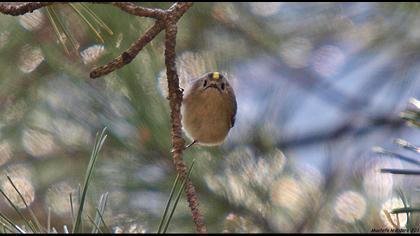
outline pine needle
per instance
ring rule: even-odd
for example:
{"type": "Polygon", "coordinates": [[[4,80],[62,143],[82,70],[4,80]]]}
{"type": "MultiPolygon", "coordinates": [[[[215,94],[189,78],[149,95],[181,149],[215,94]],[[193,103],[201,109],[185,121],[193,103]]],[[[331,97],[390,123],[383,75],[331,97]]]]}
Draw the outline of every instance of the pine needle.
{"type": "Polygon", "coordinates": [[[32,210],[26,202],[23,196],[17,188],[11,179],[10,176],[7,175],[7,178],[10,183],[14,189],[18,194],[20,198],[23,202],[25,206],[29,211],[33,220],[34,220],[35,224],[34,226],[35,226],[37,231],[34,232],[41,232],[41,229],[42,227],[39,221],[36,216],[32,210]]]}
{"type": "Polygon", "coordinates": [[[13,223],[10,219],[0,212],[0,217],[2,218],[8,223],[15,228],[18,232],[23,234],[26,233],[25,231],[18,226],[13,223]]]}
{"type": "Polygon", "coordinates": [[[97,16],[95,12],[94,12],[84,3],[78,3],[85,9],[83,10],[87,11],[90,16],[103,28],[111,35],[113,35],[113,31],[108,27],[106,23],[101,20],[99,16],[97,16]]]}
{"type": "Polygon", "coordinates": [[[157,233],[161,233],[161,230],[167,214],[171,202],[177,185],[179,181],[179,176],[177,173],[177,175],[171,189],[170,195],[166,204],[163,215],[162,216],[161,221],[159,225],[157,233]]]}
{"type": "Polygon", "coordinates": [[[32,225],[19,209],[10,199],[1,188],[0,191],[4,197],[5,197],[9,204],[16,212],[19,216],[25,223],[33,232],[36,232],[33,226],[32,225]]]}
{"type": "Polygon", "coordinates": [[[95,164],[98,157],[99,152],[101,149],[107,137],[105,133],[107,129],[106,127],[102,130],[101,134],[97,133],[94,147],[91,156],[85,176],[85,179],[82,191],[78,212],[76,216],[76,221],[73,227],[73,233],[79,233],[81,226],[81,218],[86,198],[87,189],[90,182],[95,164]]]}
{"type": "Polygon", "coordinates": [[[185,186],[187,180],[190,176],[191,172],[195,162],[195,159],[194,159],[188,171],[187,178],[183,180],[182,184],[178,191],[176,199],[171,212],[167,221],[164,230],[163,228],[163,233],[166,233],[170,222],[171,221],[176,208],[180,198],[182,192],[185,186]]]}
{"type": "Polygon", "coordinates": [[[104,43],[104,40],[100,34],[91,23],[86,17],[76,6],[77,5],[73,3],[69,3],[69,4],[73,9],[83,20],[91,29],[94,32],[101,42],[102,43],[104,43]]]}
{"type": "Polygon", "coordinates": [[[67,55],[70,55],[70,53],[66,45],[65,40],[64,40],[62,35],[57,25],[52,13],[51,6],[47,6],[46,8],[47,12],[47,15],[50,21],[57,36],[59,40],[63,46],[65,51],[67,55]]]}
{"type": "MultiPolygon", "coordinates": [[[[74,38],[72,33],[70,32],[56,12],[53,6],[50,7],[52,14],[57,21],[58,23],[58,25],[69,40],[73,47],[76,53],[77,52],[78,52],[80,46],[76,39],[74,38]]],[[[79,55],[78,53],[75,54],[79,55]]]]}

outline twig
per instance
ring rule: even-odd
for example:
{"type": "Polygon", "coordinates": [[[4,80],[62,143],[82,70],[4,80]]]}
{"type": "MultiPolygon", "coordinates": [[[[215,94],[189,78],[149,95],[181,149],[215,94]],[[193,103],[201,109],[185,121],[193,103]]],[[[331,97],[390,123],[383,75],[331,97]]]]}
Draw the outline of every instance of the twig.
{"type": "Polygon", "coordinates": [[[95,78],[111,73],[111,72],[120,68],[131,62],[143,48],[159,34],[164,28],[164,22],[160,21],[156,21],[154,25],[147,30],[146,33],[137,40],[125,51],[122,54],[105,65],[95,68],[90,72],[90,77],[95,78]]]}
{"type": "MultiPolygon", "coordinates": [[[[13,16],[22,15],[27,13],[32,12],[37,9],[54,4],[66,3],[68,2],[30,2],[26,3],[21,3],[15,4],[7,3],[0,4],[0,12],[4,14],[13,15],[13,16]]],[[[129,2],[112,2],[112,6],[113,5],[130,14],[143,17],[149,17],[157,19],[162,19],[166,13],[160,9],[156,9],[141,7],[129,2]]],[[[106,4],[110,4],[107,2],[91,2],[93,3],[106,4]]]]}
{"type": "MultiPolygon", "coordinates": [[[[179,87],[179,81],[176,69],[175,60],[176,56],[175,51],[177,28],[176,24],[185,12],[192,6],[192,2],[175,3],[167,10],[155,9],[142,7],[128,2],[113,2],[112,5],[130,14],[141,17],[148,17],[156,19],[155,23],[126,50],[122,54],[105,65],[93,69],[90,74],[90,78],[96,78],[107,74],[124,66],[132,61],[144,47],[156,37],[159,33],[165,29],[165,63],[167,71],[168,84],[170,95],[169,97],[171,110],[172,138],[172,146],[173,160],[177,171],[182,180],[185,180],[185,190],[194,221],[198,232],[203,233],[207,232],[204,223],[204,218],[199,211],[199,204],[197,195],[194,187],[191,181],[187,176],[186,167],[182,159],[182,153],[184,149],[185,142],[182,136],[181,115],[180,110],[183,94],[179,87]]],[[[6,4],[0,4],[0,12],[11,15],[20,15],[58,2],[48,2],[44,3],[38,2],[34,2],[16,5],[6,4]]],[[[104,4],[106,2],[99,2],[104,4]]]]}
{"type": "MultiPolygon", "coordinates": [[[[154,15],[155,13],[158,19],[153,26],[146,31],[143,36],[142,36],[136,41],[125,51],[119,56],[107,64],[93,69],[90,74],[90,78],[95,78],[111,73],[111,72],[120,68],[131,62],[144,47],[158,35],[161,31],[165,29],[165,22],[167,19],[171,19],[171,22],[176,23],[182,16],[192,5],[192,3],[177,3],[172,6],[167,11],[163,11],[163,16],[161,11],[153,9],[154,12],[148,12],[148,14],[154,15]]],[[[113,3],[113,4],[131,14],[135,14],[135,12],[142,12],[142,10],[127,10],[131,8],[126,6],[130,5],[134,4],[129,4],[122,7],[125,3],[113,3]]],[[[139,13],[137,13],[141,16],[146,16],[139,13]]]]}
{"type": "Polygon", "coordinates": [[[114,2],[111,4],[130,14],[143,17],[149,17],[157,19],[161,19],[164,17],[165,13],[163,10],[159,9],[154,9],[141,7],[129,2],[114,2]]]}
{"type": "Polygon", "coordinates": [[[13,4],[7,3],[9,4],[0,4],[0,12],[4,14],[16,16],[25,14],[29,12],[32,12],[37,9],[50,5],[58,3],[59,2],[28,2],[30,3],[13,4]]]}
{"type": "MultiPolygon", "coordinates": [[[[198,198],[194,187],[192,183],[188,178],[185,164],[183,163],[182,154],[186,143],[182,137],[181,122],[181,108],[183,93],[179,86],[179,80],[176,69],[175,57],[176,59],[175,50],[177,29],[176,22],[177,20],[175,15],[168,14],[166,19],[165,44],[165,61],[168,84],[169,96],[171,112],[171,122],[172,126],[171,128],[173,160],[178,173],[182,180],[186,180],[185,190],[189,204],[196,227],[197,232],[202,233],[206,233],[206,228],[204,224],[204,219],[198,209],[199,205],[198,198]]],[[[176,11],[176,6],[168,10],[171,11],[176,11]]]]}
{"type": "MultiPolygon", "coordinates": [[[[136,16],[153,18],[157,20],[154,25],[150,28],[125,51],[119,56],[108,63],[102,66],[94,68],[90,73],[90,78],[96,78],[110,73],[130,63],[144,47],[158,35],[161,31],[165,29],[165,25],[164,21],[169,14],[173,22],[176,23],[181,17],[192,5],[192,3],[177,3],[173,5],[167,10],[148,8],[143,7],[127,2],[113,2],[112,5],[128,13],[136,16]]],[[[0,12],[6,14],[15,16],[24,14],[49,5],[62,3],[64,2],[29,2],[31,3],[15,4],[0,4],[0,12]]],[[[99,4],[110,4],[106,2],[96,2],[99,4]]]]}

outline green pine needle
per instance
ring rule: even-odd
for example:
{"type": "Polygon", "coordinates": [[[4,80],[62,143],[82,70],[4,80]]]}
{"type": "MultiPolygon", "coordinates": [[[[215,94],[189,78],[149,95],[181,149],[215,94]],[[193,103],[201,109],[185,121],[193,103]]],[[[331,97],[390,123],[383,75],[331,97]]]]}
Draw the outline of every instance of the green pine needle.
{"type": "Polygon", "coordinates": [[[10,219],[0,212],[0,217],[3,219],[13,227],[18,231],[16,232],[22,233],[22,234],[26,233],[25,231],[15,224],[10,219]]]}
{"type": "Polygon", "coordinates": [[[87,18],[76,5],[78,6],[78,4],[73,3],[69,3],[69,4],[73,9],[83,20],[91,29],[94,32],[101,42],[102,43],[104,43],[104,40],[101,35],[92,24],[87,18]]]}
{"type": "Polygon", "coordinates": [[[20,198],[23,202],[26,208],[27,209],[28,209],[34,222],[35,222],[34,227],[35,229],[36,227],[36,231],[33,232],[41,232],[42,225],[39,222],[39,221],[36,216],[32,210],[28,205],[23,196],[13,182],[9,176],[7,174],[7,178],[10,183],[14,189],[18,194],[20,198]]]}
{"type": "Polygon", "coordinates": [[[47,15],[53,27],[54,31],[55,32],[67,55],[70,55],[70,53],[67,47],[64,39],[62,33],[61,33],[57,24],[57,20],[54,17],[51,6],[47,6],[46,8],[47,12],[47,15]]]}
{"type": "Polygon", "coordinates": [[[10,199],[2,189],[0,189],[1,194],[5,197],[9,204],[16,212],[19,216],[32,231],[32,232],[36,232],[35,228],[34,227],[30,222],[23,214],[19,209],[10,199]]]}
{"type": "Polygon", "coordinates": [[[99,152],[101,149],[107,137],[105,133],[107,129],[106,126],[102,131],[100,135],[99,136],[99,132],[97,133],[94,147],[91,156],[86,173],[79,206],[78,212],[76,216],[76,221],[73,227],[73,233],[79,233],[81,229],[81,221],[83,210],[85,203],[86,199],[86,195],[89,183],[90,183],[93,171],[99,152]]]}
{"type": "Polygon", "coordinates": [[[97,16],[95,12],[90,9],[85,3],[80,3],[80,4],[87,13],[98,23],[100,27],[104,28],[108,33],[108,34],[113,35],[113,32],[104,21],[101,20],[99,16],[97,16]]]}
{"type": "Polygon", "coordinates": [[[161,222],[160,222],[157,233],[161,233],[161,230],[167,214],[171,202],[177,185],[178,185],[179,180],[179,176],[177,173],[177,175],[171,189],[170,195],[166,204],[163,215],[162,216],[161,222]]]}
{"type": "Polygon", "coordinates": [[[177,196],[172,209],[165,226],[162,233],[166,233],[170,222],[171,221],[176,208],[180,198],[182,191],[184,188],[187,180],[190,176],[192,170],[195,162],[195,159],[194,159],[188,171],[187,178],[183,180],[181,187],[179,188],[177,196]]]}
{"type": "MultiPolygon", "coordinates": [[[[68,38],[77,55],[79,55],[78,51],[80,47],[80,45],[64,22],[63,17],[59,15],[59,13],[54,6],[46,6],[47,16],[55,32],[60,43],[63,47],[66,54],[70,56],[70,51],[68,47],[66,42],[66,38],[68,38]]],[[[88,26],[94,33],[101,43],[105,42],[100,32],[96,28],[101,28],[105,30],[109,35],[114,35],[113,31],[108,26],[99,16],[84,3],[68,3],[73,10],[88,26]]]]}
{"type": "Polygon", "coordinates": [[[94,226],[93,228],[93,232],[94,230],[97,235],[98,232],[103,233],[101,230],[99,225],[94,221],[90,215],[87,215],[87,216],[89,220],[92,224],[94,226]]]}
{"type": "Polygon", "coordinates": [[[64,23],[61,18],[55,11],[53,6],[50,6],[51,13],[54,17],[56,20],[58,24],[56,25],[61,29],[62,33],[63,34],[68,38],[73,47],[75,52],[77,52],[79,49],[79,44],[72,34],[69,30],[64,23]]]}
{"type": "MultiPolygon", "coordinates": [[[[103,217],[102,219],[103,212],[104,214],[106,204],[108,199],[108,193],[106,193],[101,195],[98,205],[97,210],[94,221],[95,225],[98,225],[98,228],[103,221],[104,223],[103,217]]],[[[94,228],[92,229],[92,233],[98,233],[98,229],[94,228]]]]}
{"type": "Polygon", "coordinates": [[[98,216],[99,214],[100,219],[106,230],[105,233],[112,233],[112,231],[109,227],[105,222],[103,218],[103,212],[101,213],[97,207],[96,209],[98,216]]]}

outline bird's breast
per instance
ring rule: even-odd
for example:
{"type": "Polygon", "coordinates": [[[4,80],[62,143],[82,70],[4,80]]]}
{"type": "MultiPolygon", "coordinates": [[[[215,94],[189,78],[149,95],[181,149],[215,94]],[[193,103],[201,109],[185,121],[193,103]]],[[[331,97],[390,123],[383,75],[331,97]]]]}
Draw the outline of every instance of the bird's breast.
{"type": "Polygon", "coordinates": [[[192,94],[191,93],[186,95],[183,101],[182,110],[182,122],[187,134],[191,139],[196,140],[200,143],[206,145],[214,145],[223,142],[230,128],[230,124],[229,123],[231,114],[229,114],[228,103],[227,97],[214,88],[210,88],[198,93],[192,94]]]}

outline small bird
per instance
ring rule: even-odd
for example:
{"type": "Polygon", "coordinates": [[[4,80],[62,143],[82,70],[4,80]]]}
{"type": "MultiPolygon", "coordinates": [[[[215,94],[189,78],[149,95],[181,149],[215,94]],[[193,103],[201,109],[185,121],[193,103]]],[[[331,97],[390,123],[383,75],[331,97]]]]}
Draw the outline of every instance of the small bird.
{"type": "Polygon", "coordinates": [[[218,72],[210,72],[191,82],[192,83],[186,91],[182,104],[182,123],[187,136],[194,141],[185,148],[187,148],[195,143],[206,146],[213,146],[220,145],[225,139],[230,129],[234,126],[237,109],[237,104],[234,91],[224,76],[218,72]]]}

